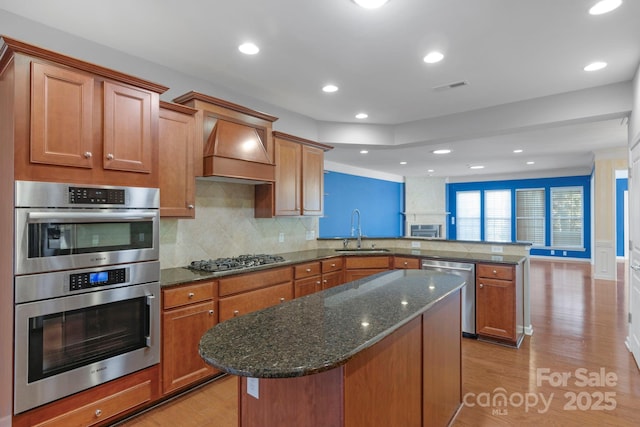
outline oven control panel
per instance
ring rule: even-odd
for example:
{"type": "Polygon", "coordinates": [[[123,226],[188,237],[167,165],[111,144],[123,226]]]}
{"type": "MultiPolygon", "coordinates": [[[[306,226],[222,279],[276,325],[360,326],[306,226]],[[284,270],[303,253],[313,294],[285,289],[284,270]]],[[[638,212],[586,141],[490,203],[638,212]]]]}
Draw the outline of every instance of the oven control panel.
{"type": "Polygon", "coordinates": [[[126,268],[120,268],[118,269],[114,269],[102,271],[71,274],[69,277],[69,287],[70,291],[74,291],[83,289],[125,283],[127,282],[126,273],[126,268]]]}
{"type": "Polygon", "coordinates": [[[125,205],[125,189],[99,188],[69,187],[69,204],[98,204],[102,205],[106,204],[113,205],[125,205]]]}

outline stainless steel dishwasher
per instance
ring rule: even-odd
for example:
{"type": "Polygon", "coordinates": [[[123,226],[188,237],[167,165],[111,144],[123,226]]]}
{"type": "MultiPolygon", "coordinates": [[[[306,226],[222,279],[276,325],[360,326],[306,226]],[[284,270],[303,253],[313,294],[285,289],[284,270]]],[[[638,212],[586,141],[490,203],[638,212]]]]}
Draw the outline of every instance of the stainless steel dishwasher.
{"type": "Polygon", "coordinates": [[[442,260],[426,259],[422,259],[422,269],[443,272],[458,275],[464,278],[467,285],[463,287],[461,296],[462,302],[461,312],[462,335],[468,338],[477,338],[476,327],[476,312],[475,308],[476,304],[475,285],[475,264],[471,263],[465,263],[442,260]]]}

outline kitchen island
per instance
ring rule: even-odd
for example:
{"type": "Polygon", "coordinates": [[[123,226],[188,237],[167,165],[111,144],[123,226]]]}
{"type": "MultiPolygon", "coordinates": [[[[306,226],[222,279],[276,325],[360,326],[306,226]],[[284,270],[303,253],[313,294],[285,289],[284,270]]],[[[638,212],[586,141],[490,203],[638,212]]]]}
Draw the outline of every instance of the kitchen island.
{"type": "Polygon", "coordinates": [[[464,283],[458,276],[420,270],[396,270],[375,275],[220,323],[205,333],[200,342],[200,354],[207,363],[216,368],[239,377],[239,426],[386,426],[395,425],[410,426],[447,425],[461,406],[460,291],[464,283]]]}

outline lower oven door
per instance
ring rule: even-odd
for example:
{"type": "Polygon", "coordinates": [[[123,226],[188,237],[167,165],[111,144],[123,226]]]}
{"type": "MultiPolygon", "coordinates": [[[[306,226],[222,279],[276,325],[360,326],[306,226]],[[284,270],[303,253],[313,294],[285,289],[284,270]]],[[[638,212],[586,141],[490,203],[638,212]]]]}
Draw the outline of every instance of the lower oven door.
{"type": "Polygon", "coordinates": [[[18,413],[159,363],[160,299],[159,282],[123,287],[15,305],[15,361],[14,414],[18,413]]]}

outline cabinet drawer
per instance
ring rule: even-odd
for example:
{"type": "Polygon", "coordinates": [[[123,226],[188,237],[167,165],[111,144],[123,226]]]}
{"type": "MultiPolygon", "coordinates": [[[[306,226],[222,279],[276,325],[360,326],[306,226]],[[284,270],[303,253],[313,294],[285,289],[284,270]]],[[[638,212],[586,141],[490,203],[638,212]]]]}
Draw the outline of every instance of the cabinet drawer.
{"type": "Polygon", "coordinates": [[[108,419],[135,407],[150,401],[152,397],[151,381],[147,381],[86,405],[73,410],[57,417],[35,425],[34,427],[65,427],[73,425],[82,426],[91,426],[103,422],[108,419]]]}
{"type": "Polygon", "coordinates": [[[317,275],[321,274],[320,273],[320,262],[313,262],[311,263],[307,263],[294,266],[294,275],[295,279],[299,279],[317,275]]]}
{"type": "Polygon", "coordinates": [[[342,269],[343,265],[343,258],[339,257],[341,258],[334,258],[321,261],[321,269],[322,273],[326,273],[335,271],[339,271],[342,269]]]}
{"type": "Polygon", "coordinates": [[[255,289],[261,288],[293,280],[293,269],[290,267],[284,267],[282,268],[272,269],[262,272],[249,273],[222,279],[219,280],[219,295],[220,297],[248,291],[255,289]]]}
{"type": "Polygon", "coordinates": [[[389,257],[387,256],[354,257],[350,256],[345,257],[346,269],[389,269],[389,257]]]}
{"type": "Polygon", "coordinates": [[[222,322],[230,318],[256,311],[289,300],[293,299],[293,283],[289,282],[278,285],[224,298],[220,299],[219,304],[219,321],[222,322]]]}
{"type": "Polygon", "coordinates": [[[393,269],[420,269],[420,261],[418,258],[402,257],[394,257],[393,264],[393,269]]]}
{"type": "Polygon", "coordinates": [[[502,280],[514,280],[514,266],[509,266],[490,264],[477,264],[476,269],[478,277],[499,279],[502,280]]]}
{"type": "Polygon", "coordinates": [[[163,308],[168,309],[185,305],[213,299],[215,294],[215,282],[201,282],[203,283],[192,284],[163,290],[163,308]]]}

